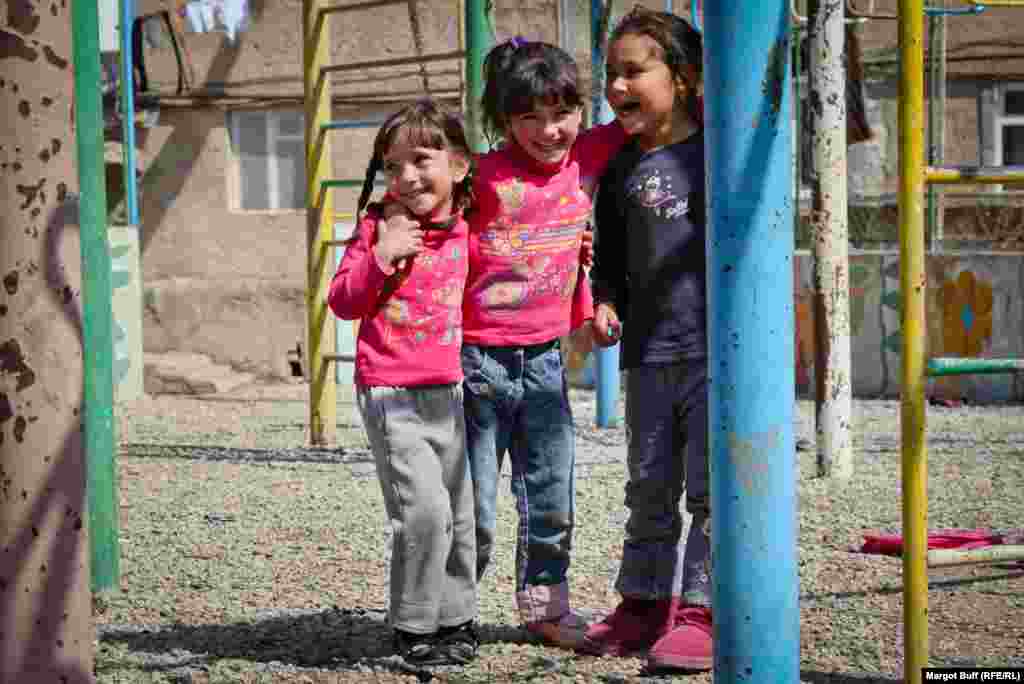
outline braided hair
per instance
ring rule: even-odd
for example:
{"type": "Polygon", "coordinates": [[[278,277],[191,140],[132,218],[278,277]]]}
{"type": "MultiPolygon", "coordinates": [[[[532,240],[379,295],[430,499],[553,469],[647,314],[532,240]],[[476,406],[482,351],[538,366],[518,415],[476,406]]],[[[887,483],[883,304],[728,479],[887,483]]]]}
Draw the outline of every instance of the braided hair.
{"type": "MultiPolygon", "coordinates": [[[[449,151],[464,158],[472,165],[473,156],[465,132],[462,119],[458,114],[440,105],[431,99],[425,98],[407,105],[393,114],[383,123],[374,140],[373,154],[366,170],[365,178],[357,204],[356,221],[360,220],[372,194],[376,176],[383,166],[384,159],[393,144],[400,138],[418,146],[449,151]]],[[[468,209],[473,202],[472,183],[472,173],[467,173],[465,178],[454,186],[453,213],[468,209]]]]}

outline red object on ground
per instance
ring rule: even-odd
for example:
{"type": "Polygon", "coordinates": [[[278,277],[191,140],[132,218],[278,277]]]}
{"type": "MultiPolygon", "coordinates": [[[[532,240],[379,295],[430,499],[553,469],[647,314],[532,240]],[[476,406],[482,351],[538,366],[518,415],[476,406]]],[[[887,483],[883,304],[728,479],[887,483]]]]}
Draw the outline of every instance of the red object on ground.
{"type": "MultiPolygon", "coordinates": [[[[981,548],[1005,543],[1004,536],[985,529],[968,530],[964,529],[940,529],[928,533],[927,549],[956,549],[967,550],[981,548]]],[[[863,535],[865,541],[859,551],[863,553],[897,556],[901,555],[902,549],[902,536],[898,534],[875,533],[863,535]]]]}

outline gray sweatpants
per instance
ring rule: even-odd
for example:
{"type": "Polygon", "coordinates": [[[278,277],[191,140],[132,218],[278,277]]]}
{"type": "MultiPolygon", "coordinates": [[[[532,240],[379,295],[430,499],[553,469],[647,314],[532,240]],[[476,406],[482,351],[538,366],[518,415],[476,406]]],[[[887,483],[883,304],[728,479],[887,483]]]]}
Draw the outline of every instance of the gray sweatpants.
{"type": "Polygon", "coordinates": [[[356,396],[373,452],[386,510],[394,533],[390,573],[390,622],[394,628],[417,634],[433,633],[440,627],[454,626],[476,618],[477,608],[475,530],[473,493],[465,446],[465,427],[461,384],[418,387],[360,387],[356,396]]]}
{"type": "Polygon", "coordinates": [[[704,360],[660,366],[646,366],[629,369],[626,380],[627,397],[626,410],[629,479],[626,488],[625,504],[629,510],[621,565],[615,588],[626,598],[663,599],[679,595],[687,604],[711,607],[710,503],[708,449],[707,369],[704,360]],[[679,506],[685,491],[686,510],[693,516],[685,543],[681,543],[683,520],[679,506]]]}

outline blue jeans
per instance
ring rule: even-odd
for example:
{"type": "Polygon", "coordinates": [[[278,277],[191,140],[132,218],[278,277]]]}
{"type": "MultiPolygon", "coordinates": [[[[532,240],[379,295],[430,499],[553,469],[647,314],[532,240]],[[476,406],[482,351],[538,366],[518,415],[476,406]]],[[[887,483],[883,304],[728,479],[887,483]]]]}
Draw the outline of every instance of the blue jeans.
{"type": "Polygon", "coordinates": [[[524,347],[485,347],[464,344],[462,351],[467,447],[476,500],[477,576],[481,578],[491,559],[495,541],[497,492],[503,458],[508,452],[512,471],[511,488],[516,500],[519,519],[516,549],[516,599],[523,622],[563,617],[569,610],[567,574],[569,566],[575,504],[574,477],[575,446],[573,425],[558,340],[524,347]]]}
{"type": "Polygon", "coordinates": [[[662,599],[680,595],[687,604],[711,607],[710,504],[708,448],[707,366],[703,359],[661,366],[645,366],[629,369],[626,381],[629,480],[626,486],[625,504],[629,510],[621,565],[616,587],[625,598],[662,599]],[[682,540],[683,520],[679,506],[685,492],[685,508],[693,515],[686,541],[682,540]]]}

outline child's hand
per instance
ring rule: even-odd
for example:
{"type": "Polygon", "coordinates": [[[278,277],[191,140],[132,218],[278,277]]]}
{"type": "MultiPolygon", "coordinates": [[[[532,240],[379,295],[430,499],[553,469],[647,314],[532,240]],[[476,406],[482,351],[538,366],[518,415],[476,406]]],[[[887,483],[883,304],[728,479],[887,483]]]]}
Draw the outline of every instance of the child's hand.
{"type": "Polygon", "coordinates": [[[409,217],[399,204],[397,210],[386,208],[382,220],[378,221],[377,228],[377,244],[373,247],[379,262],[397,267],[403,266],[402,261],[419,253],[423,247],[423,231],[418,222],[409,217]]]}
{"type": "Polygon", "coordinates": [[[593,335],[595,343],[602,347],[610,347],[620,340],[622,324],[613,305],[604,302],[595,306],[595,316],[593,322],[593,335]]]}
{"type": "Polygon", "coordinates": [[[593,251],[594,235],[592,230],[588,229],[583,231],[581,237],[580,258],[580,262],[585,268],[590,268],[593,263],[593,251]]]}
{"type": "Polygon", "coordinates": [[[584,357],[589,354],[593,349],[594,342],[593,321],[588,319],[579,327],[570,333],[572,349],[584,357]]]}

